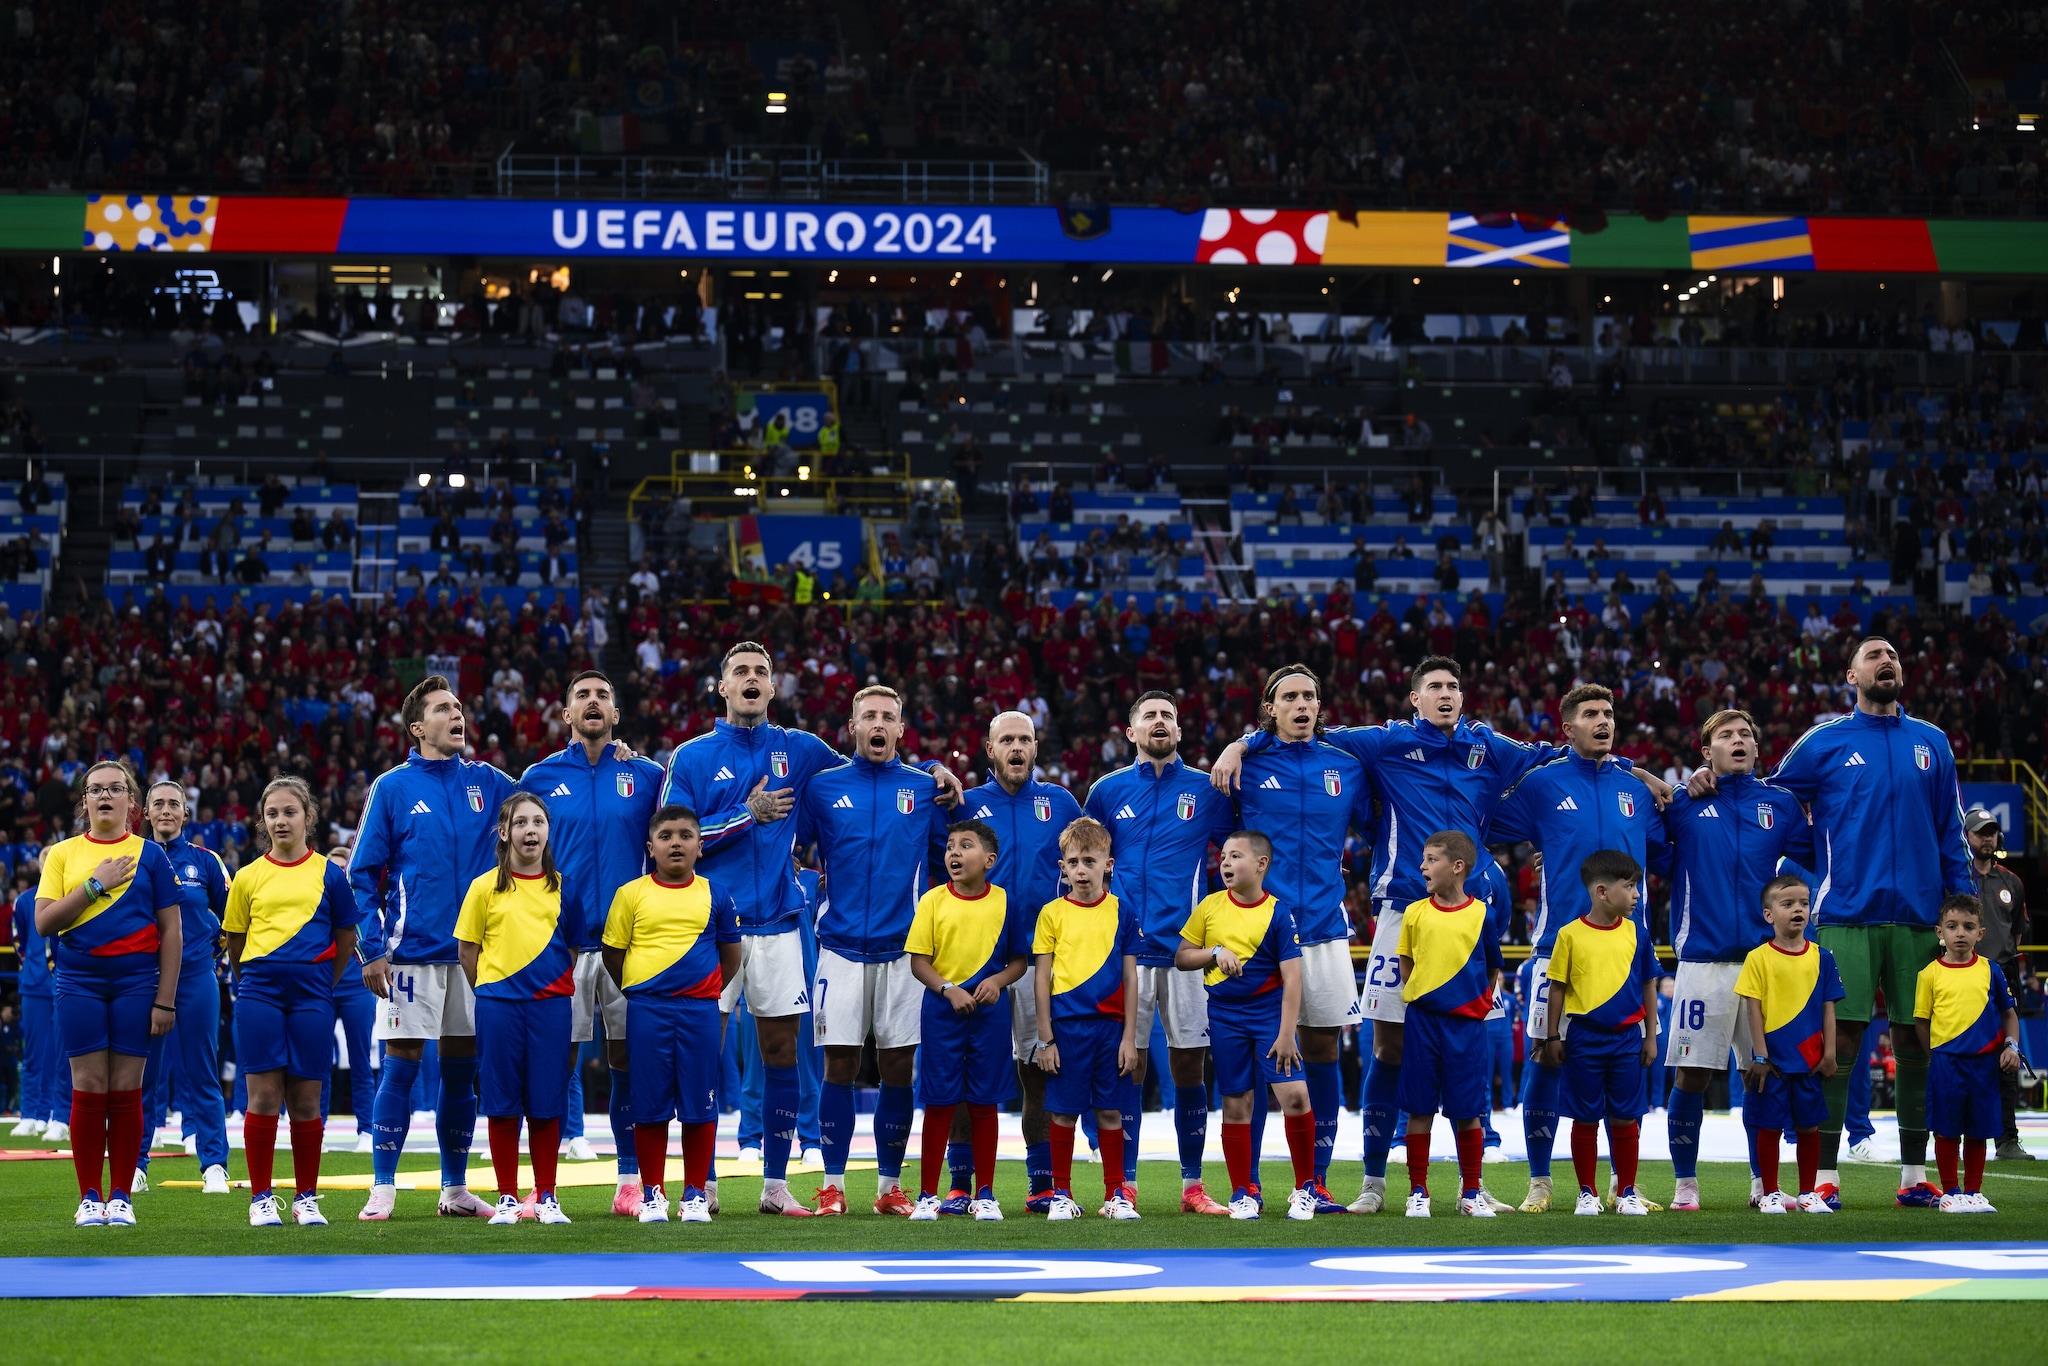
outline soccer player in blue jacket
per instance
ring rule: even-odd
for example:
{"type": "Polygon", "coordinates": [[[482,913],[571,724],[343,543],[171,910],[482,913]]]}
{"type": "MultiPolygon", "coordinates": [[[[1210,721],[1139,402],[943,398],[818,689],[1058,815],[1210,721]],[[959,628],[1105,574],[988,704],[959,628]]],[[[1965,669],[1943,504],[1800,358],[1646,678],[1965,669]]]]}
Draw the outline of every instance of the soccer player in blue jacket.
{"type": "MultiPolygon", "coordinates": [[[[741,926],[741,969],[726,985],[720,1008],[729,1015],[743,997],[754,1020],[763,1066],[763,1212],[802,1218],[811,1213],[786,1187],[788,1159],[797,1124],[799,1021],[812,1010],[811,983],[796,926],[805,901],[795,881],[792,855],[798,824],[789,818],[810,779],[846,759],[816,734],[772,724],[768,710],[776,694],[771,653],[759,642],[741,641],[725,652],[717,688],[727,711],[711,730],[675,748],[660,801],[688,807],[702,817],[702,871],[735,900],[741,926]]],[[[959,779],[935,761],[920,764],[932,781],[919,791],[946,806],[958,801],[959,779]]]]}
{"type": "MultiPolygon", "coordinates": [[[[1543,855],[1538,917],[1532,929],[1533,995],[1524,999],[1530,1021],[1548,1020],[1548,960],[1559,929],[1581,918],[1590,907],[1590,895],[1578,872],[1587,857],[1606,849],[1624,852],[1641,868],[1664,856],[1665,826],[1651,790],[1638,775],[1617,765],[1611,753],[1615,732],[1613,693],[1603,685],[1583,684],[1568,691],[1559,703],[1560,720],[1571,751],[1531,770],[1498,807],[1487,837],[1491,844],[1532,843],[1543,855]]],[[[1550,1159],[1555,1137],[1561,1067],[1537,1062],[1524,1106],[1524,1124],[1531,1174],[1530,1189],[1520,1210],[1534,1214],[1549,1210],[1552,1194],[1550,1159]]],[[[1636,912],[1641,933],[1648,934],[1645,888],[1636,912]]]]}
{"type": "MultiPolygon", "coordinates": [[[[1182,739],[1174,696],[1157,690],[1142,693],[1131,706],[1125,735],[1138,752],[1137,762],[1099,778],[1090,791],[1083,810],[1111,831],[1113,866],[1111,891],[1140,926],[1134,1037],[1149,1040],[1155,1016],[1163,1016],[1175,1097],[1175,1119],[1183,1185],[1181,1212],[1228,1216],[1230,1208],[1209,1196],[1201,1182],[1208,1116],[1205,1073],[1209,1047],[1208,994],[1202,971],[1184,971],[1174,966],[1182,929],[1205,895],[1207,851],[1238,827],[1233,802],[1200,771],[1186,766],[1177,753],[1182,739]]],[[[1141,1114],[1136,1100],[1122,1118],[1127,1184],[1135,1185],[1141,1114]]],[[[1133,1091],[1141,1095],[1147,1059],[1141,1046],[1133,1091]]]]}
{"type": "MultiPolygon", "coordinates": [[[[998,833],[999,853],[987,881],[1004,889],[1012,910],[1022,918],[1024,938],[1033,938],[1038,910],[1061,895],[1059,833],[1082,815],[1079,803],[1066,788],[1035,779],[1039,739],[1034,719],[1023,712],[1009,711],[993,717],[985,742],[990,781],[964,792],[961,816],[986,822],[998,833]]],[[[1028,1185],[1027,1209],[1035,1213],[1049,1212],[1052,1196],[1050,1124],[1044,1104],[1046,1074],[1036,1066],[1038,1031],[1033,968],[1029,966],[1010,992],[1012,1040],[1020,1087],[1028,1185]]],[[[954,1180],[942,1212],[966,1214],[972,1190],[972,1154],[965,1114],[957,1116],[946,1156],[954,1180]]]]}
{"type": "Polygon", "coordinates": [[[1306,665],[1292,664],[1272,672],[1265,685],[1264,724],[1274,743],[1249,752],[1242,765],[1238,796],[1241,827],[1267,833],[1275,849],[1265,886],[1293,918],[1300,948],[1300,1009],[1298,1031],[1315,1128],[1315,1178],[1310,1188],[1317,1214],[1345,1213],[1347,1208],[1330,1197],[1326,1183],[1342,1105],[1342,1081],[1338,1062],[1341,1030],[1362,1020],[1349,948],[1352,929],[1345,901],[1343,852],[1350,827],[1371,828],[1373,812],[1365,765],[1346,751],[1319,741],[1320,680],[1306,665]]]}
{"type": "MultiPolygon", "coordinates": [[[[573,738],[563,750],[528,767],[517,787],[542,798],[548,811],[551,852],[560,875],[561,933],[576,954],[571,1037],[578,1045],[594,1039],[596,1017],[602,1015],[612,1078],[609,1111],[617,1152],[617,1184],[612,1213],[637,1219],[642,1203],[628,1079],[627,1000],[602,965],[602,936],[609,909],[618,889],[642,876],[648,867],[644,833],[655,810],[664,775],[661,765],[623,749],[613,734],[619,719],[613,684],[601,670],[584,670],[569,680],[562,716],[573,738]]],[[[583,1137],[580,1113],[564,1118],[565,1142],[583,1137]]]]}
{"type": "Polygon", "coordinates": [[[918,900],[932,883],[932,863],[945,841],[946,823],[928,778],[897,757],[904,728],[901,698],[893,689],[871,685],[853,695],[851,728],[855,758],[806,782],[798,806],[799,831],[815,835],[822,865],[824,894],[818,917],[819,956],[812,1002],[816,1037],[826,1057],[820,1119],[825,1171],[816,1214],[845,1214],[845,1171],[854,1123],[854,1085],[866,1040],[872,1032],[878,1056],[882,1093],[872,1122],[879,1174],[875,1213],[908,1216],[916,1208],[899,1184],[914,1108],[912,1085],[924,990],[912,976],[906,943],[918,900]]]}
{"type": "Polygon", "coordinates": [[[145,815],[152,833],[170,861],[181,904],[183,938],[176,1021],[168,1033],[152,1037],[144,1071],[145,1140],[138,1164],[138,1189],[142,1189],[149,1163],[150,1138],[162,1124],[166,1111],[165,1072],[178,1097],[185,1124],[195,1135],[204,1194],[229,1193],[225,1102],[221,1092],[218,1047],[221,1006],[217,961],[222,945],[220,914],[226,907],[229,879],[219,856],[192,843],[186,835],[187,802],[184,787],[173,781],[153,783],[146,795],[145,815]]]}
{"type": "Polygon", "coordinates": [[[442,1082],[436,1105],[442,1188],[437,1210],[444,1215],[490,1218],[494,1210],[467,1188],[467,1171],[477,1112],[474,996],[459,963],[453,932],[468,885],[496,865],[497,813],[516,787],[510,777],[490,764],[461,757],[467,742],[465,711],[445,676],[424,677],[404,698],[400,718],[414,747],[404,762],[375,779],[368,791],[350,867],[350,882],[363,916],[358,950],[364,983],[381,1002],[373,1034],[386,1048],[373,1117],[373,1186],[359,1219],[388,1220],[395,1205],[397,1165],[409,1126],[411,1094],[427,1039],[437,1040],[442,1082]]]}
{"type": "Polygon", "coordinates": [[[1758,757],[1758,727],[1748,711],[1723,710],[1708,718],[1700,732],[1702,747],[1718,789],[1699,799],[1679,792],[1663,814],[1669,841],[1669,865],[1652,864],[1670,883],[1672,936],[1679,963],[1672,997],[1671,1024],[1663,1065],[1677,1072],[1666,1121],[1676,1181],[1672,1210],[1699,1210],[1697,1155],[1708,1079],[1728,1072],[1731,1045],[1744,1060],[1752,1054],[1745,1010],[1734,989],[1746,956],[1768,936],[1757,912],[1765,885],[1776,876],[1780,859],[1812,860],[1812,831],[1798,799],[1788,790],[1753,776],[1758,757]]]}

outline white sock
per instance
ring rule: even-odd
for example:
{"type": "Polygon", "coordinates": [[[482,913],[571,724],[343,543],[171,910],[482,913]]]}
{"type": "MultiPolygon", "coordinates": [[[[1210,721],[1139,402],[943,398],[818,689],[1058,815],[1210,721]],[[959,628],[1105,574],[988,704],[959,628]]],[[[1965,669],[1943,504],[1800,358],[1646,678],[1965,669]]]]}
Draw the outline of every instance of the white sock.
{"type": "Polygon", "coordinates": [[[1816,1176],[1816,1184],[1828,1184],[1835,1185],[1839,1190],[1840,1184],[1838,1169],[1820,1169],[1816,1176]]]}
{"type": "Polygon", "coordinates": [[[877,1180],[878,1198],[894,1190],[901,1188],[900,1176],[885,1176],[878,1173],[877,1180]]]}
{"type": "Polygon", "coordinates": [[[823,1185],[837,1188],[843,1191],[845,1187],[845,1173],[843,1169],[836,1171],[827,1168],[823,1175],[823,1185]]]}
{"type": "Polygon", "coordinates": [[[1201,1177],[1195,1178],[1183,1178],[1183,1189],[1184,1191],[1202,1183],[1201,1177]]]}
{"type": "Polygon", "coordinates": [[[775,1178],[764,1178],[763,1198],[785,1192],[787,1188],[786,1180],[775,1178]]]}
{"type": "Polygon", "coordinates": [[[1912,1187],[1926,1182],[1926,1169],[1924,1164],[1902,1164],[1901,1173],[1901,1188],[1912,1187]]]}
{"type": "Polygon", "coordinates": [[[1364,1177],[1363,1188],[1383,1192],[1386,1188],[1386,1177],[1382,1176],[1374,1176],[1368,1175],[1364,1177]]]}
{"type": "Polygon", "coordinates": [[[641,1187],[642,1183],[639,1174],[635,1172],[630,1174],[620,1174],[617,1179],[617,1187],[621,1190],[641,1187]]]}

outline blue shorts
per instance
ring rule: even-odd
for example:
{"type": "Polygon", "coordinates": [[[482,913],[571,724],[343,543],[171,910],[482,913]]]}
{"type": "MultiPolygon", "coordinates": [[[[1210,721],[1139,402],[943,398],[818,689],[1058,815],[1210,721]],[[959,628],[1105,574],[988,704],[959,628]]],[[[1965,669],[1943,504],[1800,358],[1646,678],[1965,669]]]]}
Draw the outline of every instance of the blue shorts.
{"type": "Polygon", "coordinates": [[[631,1108],[635,1123],[666,1123],[673,1118],[687,1124],[715,1122],[718,1117],[716,1095],[720,1072],[721,1019],[716,998],[628,996],[627,1035],[631,1108]]]}
{"type": "Polygon", "coordinates": [[[919,1101],[925,1105],[975,1104],[994,1105],[1009,1101],[1016,1095],[1016,1066],[1012,1049],[1010,997],[1007,992],[996,1002],[963,1015],[953,1010],[940,995],[926,991],[921,1009],[921,1038],[917,1054],[919,1101]]]}
{"type": "Polygon", "coordinates": [[[1814,1072],[1767,1076],[1760,1091],[1745,1091],[1743,1098],[1743,1120],[1746,1128],[1764,1131],[1795,1131],[1821,1127],[1827,1118],[1822,1079],[1814,1072]]]}
{"type": "Polygon", "coordinates": [[[1055,1020],[1051,1033],[1059,1051],[1060,1071],[1046,1076],[1045,1107],[1047,1113],[1078,1116],[1095,1109],[1124,1111],[1135,1108],[1139,1095],[1133,1077],[1119,1073],[1117,1055],[1123,1036],[1124,1020],[1106,1014],[1055,1020]]]}
{"type": "Polygon", "coordinates": [[[1581,1122],[1636,1121],[1647,1111],[1646,1070],[1642,1060],[1643,1033],[1635,1026],[1613,1033],[1575,1019],[1566,1034],[1559,1110],[1565,1115],[1581,1122]]]}
{"type": "Polygon", "coordinates": [[[241,965],[235,983],[233,1033],[238,1071],[252,1075],[280,1070],[294,1078],[327,1081],[333,1068],[335,1008],[332,986],[333,962],[270,962],[260,959],[241,965]]]}
{"type": "Polygon", "coordinates": [[[1410,1115],[1428,1115],[1439,1110],[1452,1122],[1483,1117],[1488,1114],[1492,1049],[1486,1021],[1409,1008],[1405,1022],[1399,1103],[1410,1115]]]}
{"type": "Polygon", "coordinates": [[[152,1008],[160,976],[158,959],[154,953],[124,954],[103,959],[67,952],[54,973],[54,1003],[60,1043],[66,1058],[110,1050],[127,1056],[146,1057],[149,1051],[152,1008]]]}
{"type": "Polygon", "coordinates": [[[1305,1080],[1305,1072],[1298,1068],[1291,1074],[1282,1074],[1269,1052],[1278,1039],[1280,1008],[1277,992],[1273,994],[1272,1006],[1264,1008],[1218,1010],[1213,996],[1210,1000],[1210,1043],[1219,1093],[1226,1096],[1252,1092],[1260,1083],[1271,1084],[1305,1080]]]}
{"type": "Polygon", "coordinates": [[[2003,1132],[2003,1113],[1996,1053],[1966,1055],[1936,1051],[1931,1056],[1927,1086],[1926,1123],[1929,1132],[1948,1138],[1963,1138],[1996,1141],[2003,1132]]]}
{"type": "Polygon", "coordinates": [[[479,1112],[488,1117],[524,1116],[542,1120],[560,1118],[566,1110],[569,1078],[574,1047],[571,1041],[573,1000],[568,996],[515,1000],[476,996],[476,1039],[479,1061],[479,1112]]]}

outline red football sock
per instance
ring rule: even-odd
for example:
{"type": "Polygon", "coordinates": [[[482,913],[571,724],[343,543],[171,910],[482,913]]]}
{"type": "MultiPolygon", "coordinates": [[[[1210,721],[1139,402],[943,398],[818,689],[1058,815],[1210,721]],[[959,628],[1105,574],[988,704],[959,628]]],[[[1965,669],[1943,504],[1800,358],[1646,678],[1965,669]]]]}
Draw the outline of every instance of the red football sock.
{"type": "Polygon", "coordinates": [[[520,1115],[492,1116],[488,1118],[488,1143],[499,1196],[518,1197],[519,1146],[522,1121],[520,1115]]]}
{"type": "Polygon", "coordinates": [[[1640,1133],[1639,1124],[1633,1120],[1619,1123],[1609,1120],[1608,1127],[1611,1162],[1620,1192],[1624,1195],[1633,1191],[1637,1179],[1640,1133]]]}
{"type": "Polygon", "coordinates": [[[634,1128],[634,1142],[643,1188],[648,1191],[664,1186],[668,1128],[666,1121],[659,1123],[637,1123],[634,1128]]]}
{"type": "Polygon", "coordinates": [[[1758,1175],[1764,1194],[1779,1191],[1782,1130],[1760,1129],[1756,1133],[1756,1152],[1758,1175]]]}
{"type": "Polygon", "coordinates": [[[1481,1183],[1481,1169],[1484,1153],[1484,1131],[1481,1126],[1457,1129],[1456,1140],[1462,1194],[1473,1194],[1479,1190],[1481,1183]]]}
{"type": "Polygon", "coordinates": [[[1795,1137],[1799,1190],[1800,1195],[1812,1193],[1816,1189],[1820,1141],[1818,1130],[1800,1131],[1795,1137]]]}
{"type": "Polygon", "coordinates": [[[1944,1192],[1953,1192],[1961,1189],[1958,1173],[1960,1140],[1955,1137],[1935,1135],[1934,1140],[1938,1171],[1944,1192]]]}
{"type": "Polygon", "coordinates": [[[919,1179],[921,1196],[938,1194],[938,1182],[945,1169],[945,1155],[954,1116],[957,1108],[956,1104],[936,1105],[928,1104],[925,1108],[920,1154],[919,1179]]]}
{"type": "Polygon", "coordinates": [[[557,1117],[548,1119],[531,1119],[528,1123],[529,1145],[534,1176],[533,1191],[536,1198],[555,1194],[560,1143],[561,1119],[557,1117]]]}
{"type": "Polygon", "coordinates": [[[1576,1179],[1582,1191],[1596,1190],[1598,1154],[1598,1124],[1574,1120],[1571,1141],[1572,1159],[1576,1179]]]}
{"type": "Polygon", "coordinates": [[[308,1194],[318,1190],[324,1129],[323,1121],[316,1119],[290,1122],[289,1133],[292,1153],[294,1186],[297,1194],[308,1194]]]}
{"type": "Polygon", "coordinates": [[[108,1174],[110,1191],[123,1194],[130,1192],[142,1145],[144,1120],[141,1103],[141,1089],[108,1092],[107,1125],[108,1174]]]}
{"type": "Polygon", "coordinates": [[[716,1126],[715,1121],[683,1125],[683,1145],[686,1187],[705,1188],[710,1178],[716,1142],[716,1126]]]}
{"type": "Polygon", "coordinates": [[[90,1092],[74,1088],[72,1094],[71,1121],[71,1139],[74,1165],[81,1197],[106,1191],[101,1179],[108,1138],[107,1116],[108,1098],[106,1092],[90,1092]]]}
{"type": "Polygon", "coordinates": [[[1964,1168],[1963,1189],[1970,1194],[1980,1192],[1986,1157],[1986,1140],[1972,1138],[1966,1140],[1963,1146],[1964,1168]]]}
{"type": "Polygon", "coordinates": [[[1315,1173],[1315,1116],[1311,1111],[1284,1117],[1285,1134],[1292,1164],[1294,1185],[1298,1188],[1314,1179],[1315,1173]]]}
{"type": "Polygon", "coordinates": [[[1076,1125],[1054,1122],[1049,1125],[1051,1153],[1052,1185],[1055,1190],[1071,1193],[1071,1173],[1075,1143],[1076,1125]]]}
{"type": "Polygon", "coordinates": [[[1221,1124],[1221,1138],[1228,1176],[1233,1190],[1249,1190],[1252,1178],[1250,1123],[1227,1123],[1221,1124]]]}
{"type": "Polygon", "coordinates": [[[1125,1134],[1120,1126],[1114,1129],[1098,1128],[1098,1149],[1102,1164],[1105,1198],[1116,1195],[1124,1183],[1125,1159],[1125,1134]]]}
{"type": "Polygon", "coordinates": [[[279,1115],[247,1112],[244,1121],[245,1157],[250,1177],[252,1197],[270,1193],[273,1189],[274,1160],[279,1124],[279,1115]]]}
{"type": "Polygon", "coordinates": [[[971,1105],[969,1110],[970,1124],[970,1137],[975,1175],[975,1194],[985,1187],[992,1190],[997,1156],[999,1128],[997,1108],[993,1105],[971,1105]]]}
{"type": "Polygon", "coordinates": [[[1432,1134],[1430,1129],[1412,1130],[1407,1134],[1406,1159],[1410,1177],[1411,1191],[1428,1192],[1428,1167],[1432,1134]]]}

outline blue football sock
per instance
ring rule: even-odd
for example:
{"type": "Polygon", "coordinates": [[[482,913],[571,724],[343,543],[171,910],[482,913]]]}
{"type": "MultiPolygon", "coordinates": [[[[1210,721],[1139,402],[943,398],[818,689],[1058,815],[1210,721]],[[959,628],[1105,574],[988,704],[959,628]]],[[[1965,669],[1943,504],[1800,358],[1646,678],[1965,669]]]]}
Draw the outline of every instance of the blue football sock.
{"type": "Polygon", "coordinates": [[[877,1175],[886,1181],[900,1179],[904,1156],[912,1126],[914,1103],[912,1088],[881,1086],[877,1107],[873,1116],[873,1132],[877,1155],[877,1175]]]}
{"type": "Polygon", "coordinates": [[[1268,1086],[1256,1083],[1253,1088],[1253,1109],[1250,1122],[1250,1169],[1251,1179],[1254,1184],[1262,1184],[1261,1168],[1263,1139],[1269,1112],[1268,1086]]]}
{"type": "Polygon", "coordinates": [[[1043,1142],[1026,1144],[1026,1156],[1028,1192],[1034,1195],[1052,1190],[1051,1154],[1050,1140],[1043,1142]]]}
{"type": "Polygon", "coordinates": [[[475,1083],[478,1069],[477,1057],[441,1057],[441,1087],[436,1106],[437,1128],[441,1156],[442,1186],[467,1186],[469,1155],[474,1138],[478,1103],[475,1083]]]}
{"type": "Polygon", "coordinates": [[[1200,1088],[1190,1086],[1176,1089],[1174,1110],[1181,1174],[1184,1180],[1199,1180],[1203,1177],[1208,1111],[1206,1097],[1200,1088]]]}
{"type": "Polygon", "coordinates": [[[373,1152],[373,1184],[389,1185],[394,1183],[400,1156],[409,1128],[411,1112],[410,1095],[420,1069],[420,1062],[386,1055],[372,1112],[373,1152]]]}
{"type": "Polygon", "coordinates": [[[1315,1171],[1318,1181],[1326,1179],[1333,1155],[1339,1115],[1342,1105],[1342,1077],[1339,1064],[1335,1061],[1320,1063],[1306,1062],[1307,1083],[1315,1124],[1315,1171]]]}
{"type": "Polygon", "coordinates": [[[974,1192],[972,1143],[949,1141],[946,1150],[946,1161],[953,1188],[974,1192]]]}
{"type": "Polygon", "coordinates": [[[610,1074],[611,1081],[608,1108],[609,1121],[617,1150],[616,1169],[619,1178],[636,1177],[639,1173],[635,1134],[635,1123],[631,1102],[630,1074],[625,1069],[613,1068],[610,1074]]]}
{"type": "Polygon", "coordinates": [[[1753,1178],[1760,1177],[1758,1129],[1745,1124],[1745,1131],[1750,1171],[1753,1178]]]}
{"type": "Polygon", "coordinates": [[[1558,1121],[1557,1107],[1563,1068],[1539,1065],[1534,1069],[1523,1111],[1523,1119],[1531,1178],[1548,1178],[1551,1174],[1551,1159],[1558,1121]]]}
{"type": "Polygon", "coordinates": [[[1099,1134],[1098,1125],[1093,1108],[1091,1107],[1083,1110],[1079,1118],[1078,1125],[1088,1146],[1093,1149],[1099,1149],[1099,1134]]]}
{"type": "Polygon", "coordinates": [[[799,1083],[797,1069],[793,1066],[786,1067],[764,1066],[762,1103],[764,1130],[762,1143],[764,1179],[786,1180],[789,1158],[798,1123],[799,1083]]]}
{"type": "Polygon", "coordinates": [[[821,1083],[819,1111],[820,1144],[825,1172],[828,1177],[843,1179],[850,1150],[856,1108],[852,1085],[826,1082],[821,1083]]]}
{"type": "Polygon", "coordinates": [[[1667,1115],[1667,1135],[1675,1176],[1680,1179],[1696,1179],[1699,1145],[1704,1113],[1704,1094],[1675,1089],[1670,1094],[1667,1115]]]}
{"type": "Polygon", "coordinates": [[[1141,1101],[1134,1100],[1130,1107],[1121,1110],[1121,1124],[1124,1135],[1124,1181],[1135,1183],[1137,1176],[1139,1137],[1143,1116],[1141,1101]]]}
{"type": "Polygon", "coordinates": [[[1382,1061],[1374,1056],[1369,1063],[1362,1089],[1362,1109],[1364,1125],[1364,1153],[1365,1175],[1384,1180],[1395,1129],[1402,1064],[1382,1061]]]}

